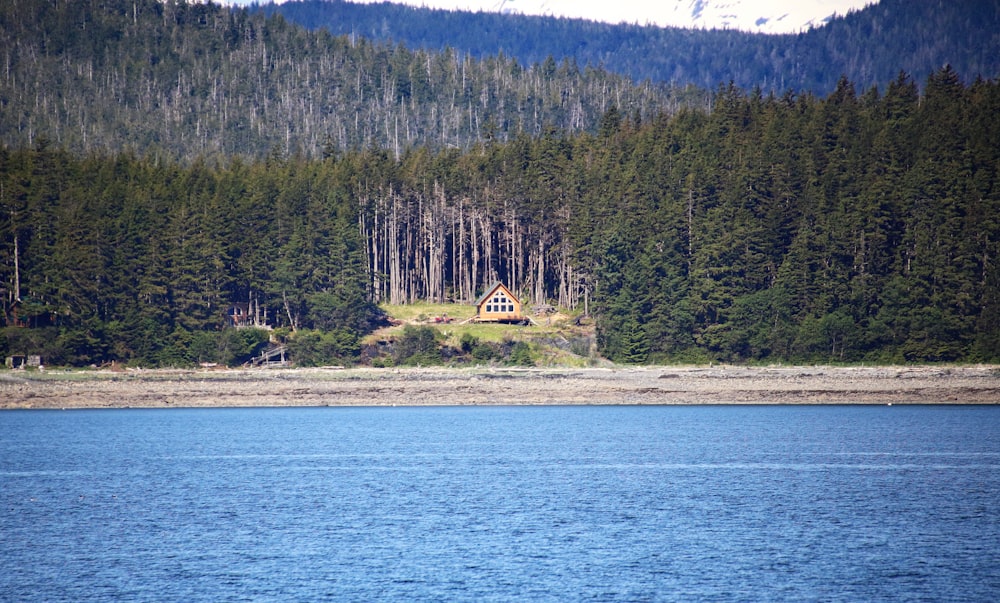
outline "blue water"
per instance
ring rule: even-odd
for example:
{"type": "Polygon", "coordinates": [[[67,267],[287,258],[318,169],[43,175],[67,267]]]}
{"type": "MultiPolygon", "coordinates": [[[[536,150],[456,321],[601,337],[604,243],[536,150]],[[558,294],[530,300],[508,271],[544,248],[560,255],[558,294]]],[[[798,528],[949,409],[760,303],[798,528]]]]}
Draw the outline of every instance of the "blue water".
{"type": "Polygon", "coordinates": [[[998,601],[1000,595],[1000,407],[736,407],[551,407],[203,409],[0,412],[0,601],[371,601],[998,601]]]}

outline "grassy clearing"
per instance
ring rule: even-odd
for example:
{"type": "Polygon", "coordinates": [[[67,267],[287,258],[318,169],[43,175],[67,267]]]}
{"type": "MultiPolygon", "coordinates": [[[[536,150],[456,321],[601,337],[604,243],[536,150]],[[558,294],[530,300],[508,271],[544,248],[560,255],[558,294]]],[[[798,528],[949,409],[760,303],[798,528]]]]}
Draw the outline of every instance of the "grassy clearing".
{"type": "Polygon", "coordinates": [[[399,305],[384,304],[380,306],[390,317],[402,324],[379,330],[371,336],[375,339],[384,339],[401,332],[406,324],[430,326],[436,329],[451,343],[457,344],[463,335],[469,334],[483,341],[491,342],[514,341],[527,341],[540,338],[576,336],[588,334],[593,329],[586,326],[577,326],[573,324],[574,316],[558,314],[549,317],[535,318],[537,324],[526,326],[490,323],[463,322],[476,315],[476,307],[464,304],[422,303],[399,305]],[[447,317],[451,322],[440,322],[435,319],[447,317]]]}
{"type": "Polygon", "coordinates": [[[386,304],[379,305],[381,309],[394,319],[405,322],[422,323],[432,321],[433,318],[447,316],[461,322],[476,315],[476,306],[461,304],[416,302],[412,304],[402,304],[398,305],[386,304]]]}
{"type": "Polygon", "coordinates": [[[407,324],[433,327],[442,337],[444,343],[453,347],[459,347],[464,336],[471,335],[482,342],[497,343],[508,341],[529,343],[540,366],[587,366],[594,360],[586,342],[593,334],[593,324],[586,320],[582,325],[575,324],[576,315],[559,313],[545,317],[534,317],[536,324],[527,326],[487,323],[462,322],[475,316],[475,306],[460,304],[446,304],[416,303],[404,305],[383,304],[381,308],[393,319],[401,324],[377,331],[366,338],[366,342],[371,343],[399,337],[407,324]],[[435,318],[446,317],[452,320],[448,323],[436,322],[435,318]]]}

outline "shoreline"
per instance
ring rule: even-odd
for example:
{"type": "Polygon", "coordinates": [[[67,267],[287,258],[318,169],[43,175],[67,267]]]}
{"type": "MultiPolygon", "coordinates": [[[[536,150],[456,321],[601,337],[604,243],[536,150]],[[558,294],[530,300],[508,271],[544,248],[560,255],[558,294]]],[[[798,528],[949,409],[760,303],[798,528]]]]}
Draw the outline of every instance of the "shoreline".
{"type": "Polygon", "coordinates": [[[920,366],[856,367],[802,366],[746,367],[738,366],[666,366],[631,368],[439,368],[349,369],[335,368],[85,371],[0,371],[0,409],[169,408],[221,407],[555,405],[692,405],[739,404],[750,405],[895,404],[1000,404],[1000,367],[991,365],[965,366],[920,366]]]}

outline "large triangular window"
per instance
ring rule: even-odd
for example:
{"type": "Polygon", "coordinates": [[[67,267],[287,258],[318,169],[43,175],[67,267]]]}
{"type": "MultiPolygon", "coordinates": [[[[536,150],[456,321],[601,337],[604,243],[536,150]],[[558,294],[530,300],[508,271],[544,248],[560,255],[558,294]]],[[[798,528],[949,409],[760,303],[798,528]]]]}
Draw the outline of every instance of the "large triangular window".
{"type": "Polygon", "coordinates": [[[486,312],[507,313],[512,313],[514,310],[514,305],[512,300],[502,291],[497,291],[493,296],[490,304],[487,304],[486,312]]]}

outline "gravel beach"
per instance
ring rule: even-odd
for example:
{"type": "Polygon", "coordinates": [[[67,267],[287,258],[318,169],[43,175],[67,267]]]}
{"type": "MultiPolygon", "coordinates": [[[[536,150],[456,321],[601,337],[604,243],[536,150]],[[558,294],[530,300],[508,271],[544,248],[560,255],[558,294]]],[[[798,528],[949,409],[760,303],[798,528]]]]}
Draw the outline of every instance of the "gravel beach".
{"type": "Polygon", "coordinates": [[[169,370],[0,372],[0,408],[76,408],[455,405],[628,404],[1000,404],[1000,366],[839,367],[672,367],[557,369],[470,368],[348,369],[169,370]]]}

